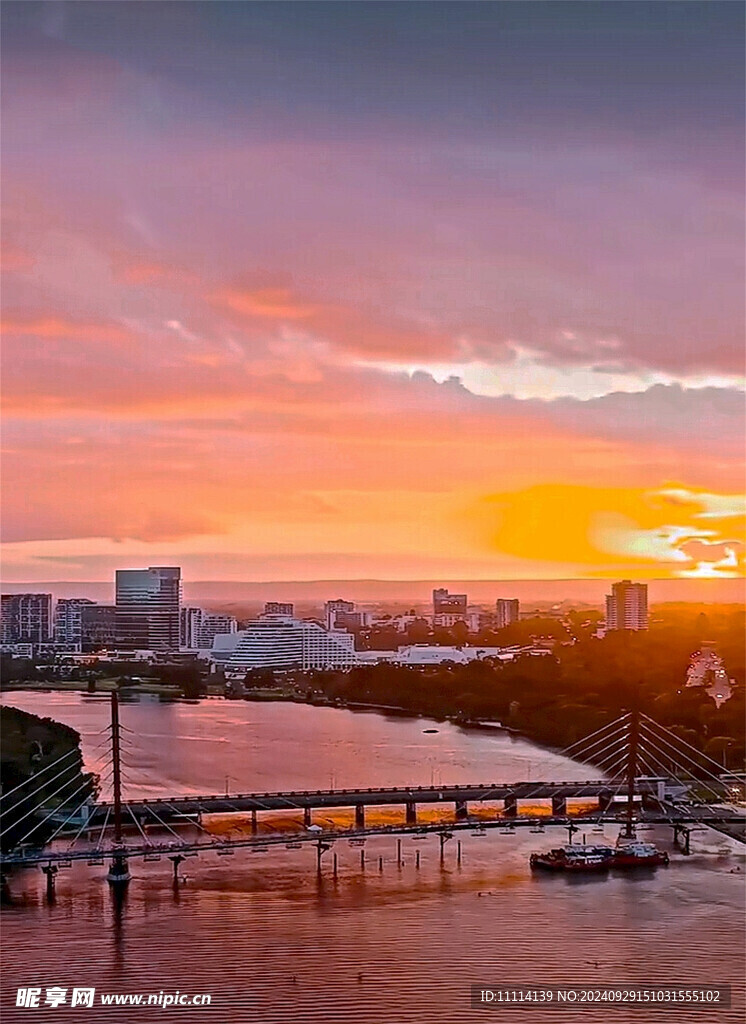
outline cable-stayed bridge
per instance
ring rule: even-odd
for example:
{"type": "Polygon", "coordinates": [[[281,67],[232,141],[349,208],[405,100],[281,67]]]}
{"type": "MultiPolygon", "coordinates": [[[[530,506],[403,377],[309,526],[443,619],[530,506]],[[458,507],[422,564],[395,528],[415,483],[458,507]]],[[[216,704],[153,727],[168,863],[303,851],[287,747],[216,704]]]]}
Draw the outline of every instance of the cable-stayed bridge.
{"type": "Polygon", "coordinates": [[[0,869],[5,874],[13,868],[40,866],[47,876],[48,895],[53,896],[55,873],[75,861],[109,865],[108,879],[115,885],[127,882],[131,859],[157,860],[166,857],[173,861],[175,878],[181,860],[207,851],[228,857],[240,850],[268,853],[279,847],[300,848],[309,843],[315,847],[320,870],[323,855],[338,839],[362,846],[370,835],[396,835],[399,858],[402,836],[438,835],[442,857],[445,843],[460,831],[496,829],[507,835],[522,827],[538,833],[553,825],[567,828],[570,834],[583,829],[601,831],[605,825],[619,824],[628,836],[643,828],[668,825],[687,853],[692,831],[707,827],[746,843],[746,816],[735,800],[743,800],[743,774],[725,772],[720,765],[647,716],[633,709],[558,753],[592,767],[596,775],[588,780],[495,782],[454,785],[315,790],[234,794],[175,795],[151,799],[126,799],[123,787],[127,780],[117,693],[111,694],[111,722],[102,740],[109,752],[102,781],[112,781],[112,801],[91,801],[88,780],[82,782],[75,748],[0,797],[0,838],[13,836],[13,845],[0,852],[0,869]],[[238,813],[250,815],[249,835],[233,838],[220,837],[204,823],[205,815],[238,813]],[[262,817],[279,813],[297,815],[299,832],[261,832],[262,817]],[[365,818],[367,809],[386,806],[404,810],[400,824],[375,824],[365,818]],[[338,808],[354,809],[354,826],[346,829],[329,821],[323,813],[338,808]],[[420,807],[445,809],[437,820],[417,819],[420,807]]]}

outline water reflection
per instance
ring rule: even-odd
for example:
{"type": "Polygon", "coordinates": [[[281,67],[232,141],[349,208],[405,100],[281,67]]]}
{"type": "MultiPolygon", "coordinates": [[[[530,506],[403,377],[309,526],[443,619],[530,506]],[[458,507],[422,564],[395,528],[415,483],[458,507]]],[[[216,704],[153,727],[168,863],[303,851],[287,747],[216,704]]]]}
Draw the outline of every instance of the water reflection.
{"type": "MultiPolygon", "coordinates": [[[[679,981],[740,984],[743,958],[743,875],[729,873],[745,861],[732,844],[711,834],[696,837],[695,853],[688,859],[673,851],[666,831],[650,836],[672,852],[670,868],[633,877],[610,872],[606,877],[531,876],[526,862],[531,849],[564,842],[563,831],[551,828],[544,834],[462,836],[462,865],[455,840],[445,843],[441,864],[439,840],[403,841],[398,859],[396,839],[387,835],[368,840],[362,871],[359,850],[339,840],[325,856],[318,876],[313,848],[223,858],[205,854],[180,866],[186,882],[174,887],[171,861],[130,863],[133,878],[123,899],[110,892],[102,868],[75,865],[58,876],[56,906],[45,906],[41,872],[26,871],[12,876],[13,904],[3,910],[4,963],[1,981],[3,1024],[27,1019],[27,1011],[14,1008],[15,987],[30,983],[95,986],[101,992],[212,992],[213,1009],[171,1013],[173,1020],[310,1024],[471,1024],[470,983],[582,983],[649,984],[679,981]]],[[[447,782],[526,777],[527,768],[558,773],[553,777],[584,778],[587,769],[505,736],[465,733],[447,725],[425,736],[422,722],[286,705],[169,704],[140,700],[123,708],[123,723],[134,730],[131,750],[140,792],[223,791],[226,772],[247,789],[326,785],[331,764],[339,785],[429,783],[430,767],[424,755],[439,757],[447,782]]],[[[83,732],[86,751],[91,751],[108,712],[105,703],[72,695],[8,694],[5,700],[64,721],[83,732]]],[[[717,1016],[728,1024],[743,1018],[743,990],[738,988],[732,1009],[717,1016]]],[[[613,1012],[618,1024],[641,1024],[638,1008],[613,1012]]],[[[531,1024],[564,1024],[553,1011],[531,1013],[531,1024]]],[[[588,1007],[583,1024],[606,1024],[607,1013],[588,1007]]],[[[143,1013],[121,1009],[116,1018],[128,1024],[141,1024],[143,1013]]],[[[675,1021],[704,1020],[701,1012],[683,1008],[675,1021]]],[[[64,1018],[77,1024],[89,1017],[67,1007],[64,1018]]]]}

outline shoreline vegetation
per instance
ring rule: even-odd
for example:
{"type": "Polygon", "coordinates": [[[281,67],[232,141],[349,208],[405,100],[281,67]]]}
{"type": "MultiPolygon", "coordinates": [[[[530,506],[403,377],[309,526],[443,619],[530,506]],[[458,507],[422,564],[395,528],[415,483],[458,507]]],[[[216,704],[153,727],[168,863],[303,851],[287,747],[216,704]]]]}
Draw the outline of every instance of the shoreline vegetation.
{"type": "Polygon", "coordinates": [[[52,834],[59,824],[53,816],[47,821],[32,812],[32,808],[43,805],[47,816],[56,805],[60,811],[69,809],[66,802],[69,798],[58,794],[72,791],[75,795],[73,806],[82,802],[86,797],[97,797],[99,780],[95,773],[85,771],[80,734],[74,729],[49,717],[44,717],[7,705],[0,707],[0,732],[2,739],[0,754],[0,786],[9,801],[3,809],[2,849],[10,849],[31,831],[29,841],[41,846],[52,834]],[[38,781],[30,790],[23,784],[38,776],[38,781]]]}
{"type": "Polygon", "coordinates": [[[676,606],[653,617],[648,631],[614,631],[598,638],[595,621],[572,612],[566,624],[548,620],[528,620],[507,628],[521,631],[542,629],[548,648],[543,655],[525,654],[509,661],[490,659],[416,667],[385,663],[356,666],[349,670],[297,671],[250,670],[237,685],[217,674],[208,676],[197,663],[142,665],[110,663],[68,668],[69,676],[63,678],[57,668],[9,659],[3,666],[4,690],[77,690],[93,694],[114,690],[172,698],[198,699],[221,696],[252,700],[284,701],[395,715],[411,715],[471,728],[502,728],[551,750],[559,751],[608,724],[634,705],[727,770],[743,771],[746,743],[744,738],[746,655],[744,610],[730,607],[690,608],[676,606]],[[728,699],[716,701],[707,675],[697,686],[686,686],[691,657],[705,643],[717,650],[730,680],[728,699]]]}

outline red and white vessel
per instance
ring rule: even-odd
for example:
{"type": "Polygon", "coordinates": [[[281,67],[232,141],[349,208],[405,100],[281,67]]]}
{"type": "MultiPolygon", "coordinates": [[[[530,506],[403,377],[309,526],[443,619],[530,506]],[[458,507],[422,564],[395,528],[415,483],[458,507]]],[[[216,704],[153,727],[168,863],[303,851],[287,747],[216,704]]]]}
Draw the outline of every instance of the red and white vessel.
{"type": "Polygon", "coordinates": [[[643,842],[635,838],[628,838],[620,836],[614,851],[613,866],[617,868],[630,869],[642,867],[654,867],[660,865],[667,865],[669,861],[668,853],[658,850],[654,844],[643,842]]]}

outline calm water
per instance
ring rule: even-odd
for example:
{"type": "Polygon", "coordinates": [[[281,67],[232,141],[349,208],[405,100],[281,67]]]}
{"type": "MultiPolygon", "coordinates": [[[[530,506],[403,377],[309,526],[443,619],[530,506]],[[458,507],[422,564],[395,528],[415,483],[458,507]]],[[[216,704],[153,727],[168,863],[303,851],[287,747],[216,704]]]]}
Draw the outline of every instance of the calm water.
{"type": "MultiPolygon", "coordinates": [[[[45,905],[41,872],[27,872],[12,878],[14,905],[3,910],[2,1018],[5,1023],[57,1015],[66,1020],[159,1020],[319,1024],[326,1021],[449,1024],[504,1015],[530,1022],[742,1021],[744,988],[737,989],[731,1011],[630,1008],[476,1011],[469,1007],[469,984],[740,984],[744,959],[744,849],[710,832],[695,835],[690,858],[673,853],[670,867],[644,877],[575,878],[531,876],[526,865],[529,850],[562,841],[562,831],[540,836],[519,832],[514,836],[463,837],[463,863],[458,867],[452,841],[440,866],[437,839],[404,844],[404,864],[398,869],[393,838],[368,840],[366,870],[360,869],[358,850],[338,841],[339,878],[317,877],[312,849],[220,858],[209,854],[186,862],[188,882],[173,892],[168,862],[131,864],[134,877],[122,907],[115,906],[101,868],[76,866],[59,874],[56,905],[45,905]],[[214,997],[211,1009],[15,1009],[17,986],[95,986],[98,992],[208,992],[214,997]]],[[[551,778],[586,778],[588,769],[504,735],[466,731],[422,721],[292,705],[235,702],[169,703],[145,699],[123,706],[129,795],[216,791],[247,790],[551,778]]],[[[81,731],[87,764],[95,769],[109,708],[102,700],[74,694],[11,693],[3,701],[68,723],[81,731]]],[[[653,837],[670,850],[668,834],[653,837]]]]}

